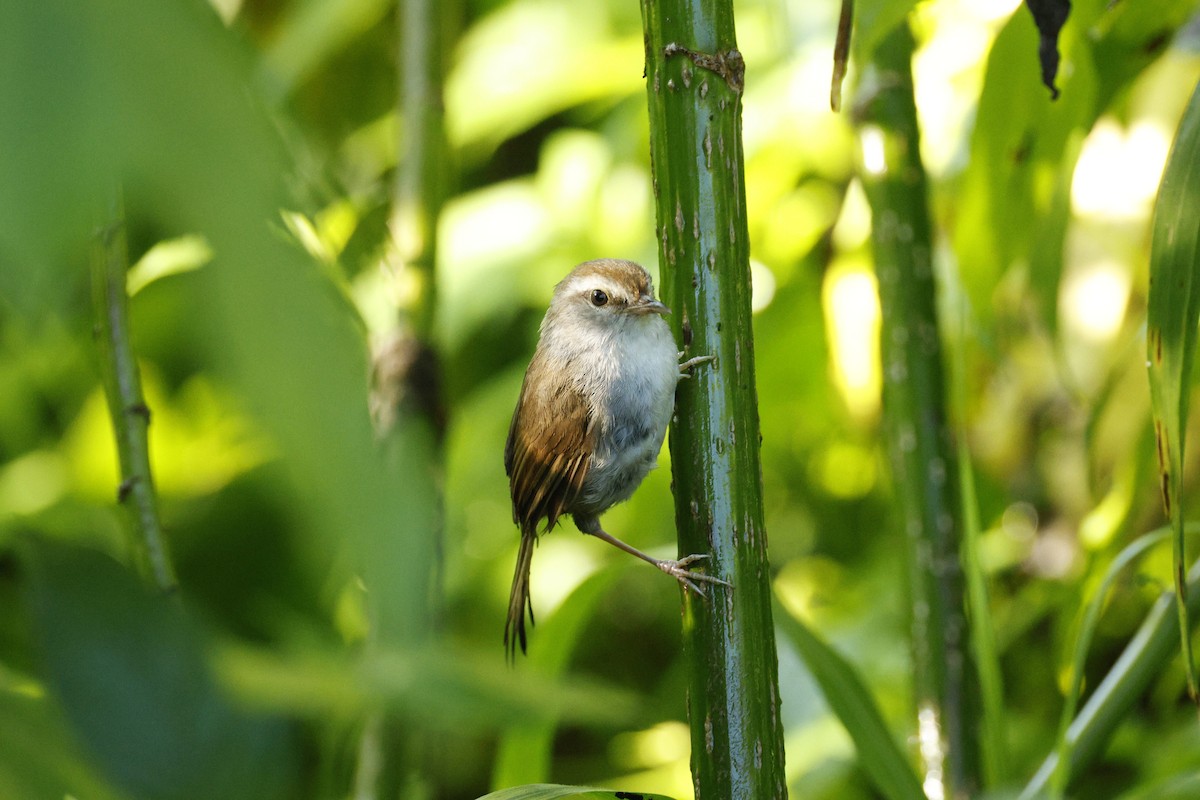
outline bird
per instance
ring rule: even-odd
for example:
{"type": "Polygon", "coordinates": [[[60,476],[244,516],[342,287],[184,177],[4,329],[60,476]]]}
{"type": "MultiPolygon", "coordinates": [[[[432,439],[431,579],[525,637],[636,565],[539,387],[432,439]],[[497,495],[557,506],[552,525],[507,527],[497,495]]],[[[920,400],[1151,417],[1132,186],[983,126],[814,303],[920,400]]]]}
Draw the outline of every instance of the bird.
{"type": "Polygon", "coordinates": [[[692,367],[714,360],[710,355],[683,361],[665,318],[670,310],[656,298],[649,273],[634,261],[601,258],[577,265],[556,287],[540,327],[538,343],[526,372],[506,442],[503,460],[509,481],[514,523],[520,527],[521,538],[509,602],[503,642],[510,660],[527,647],[526,616],[535,623],[530,593],[531,562],[542,520],[548,533],[564,515],[570,515],[581,532],[592,535],[658,567],[698,595],[705,595],[700,583],[730,586],[728,582],[690,569],[709,557],[698,553],[675,560],[655,559],[604,531],[599,517],[612,506],[628,499],[656,463],[673,412],[676,384],[692,367]]]}

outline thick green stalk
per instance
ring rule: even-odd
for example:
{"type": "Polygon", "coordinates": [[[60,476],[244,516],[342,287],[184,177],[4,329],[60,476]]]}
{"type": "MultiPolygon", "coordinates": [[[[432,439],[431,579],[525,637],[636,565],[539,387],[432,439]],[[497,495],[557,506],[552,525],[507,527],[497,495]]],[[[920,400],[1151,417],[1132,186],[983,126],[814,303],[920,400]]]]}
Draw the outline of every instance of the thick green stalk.
{"type": "Polygon", "coordinates": [[[912,35],[904,23],[881,41],[862,84],[866,95],[860,123],[862,179],[873,213],[872,236],[883,320],[881,350],[884,373],[884,410],[887,444],[893,466],[895,490],[908,547],[912,617],[912,638],[919,745],[926,791],[930,797],[968,797],[980,788],[979,757],[975,728],[978,713],[959,551],[963,531],[958,493],[956,455],[949,427],[932,264],[932,236],[911,76],[912,35]]]}
{"type": "Polygon", "coordinates": [[[680,554],[710,553],[702,568],[734,585],[708,587],[706,598],[684,594],[684,644],[690,668],[688,710],[692,735],[692,768],[697,798],[780,798],[786,795],[769,569],[761,499],[761,472],[750,299],[751,293],[740,115],[745,65],[735,43],[732,6],[730,0],[642,0],[646,46],[646,69],[663,294],[673,310],[672,323],[689,355],[715,355],[716,361],[693,369],[694,378],[681,384],[670,440],[680,554]]]}
{"type": "Polygon", "coordinates": [[[103,385],[115,435],[121,480],[117,494],[118,501],[131,510],[131,545],[140,569],[146,579],[164,592],[174,591],[177,583],[161,524],[149,458],[148,445],[149,410],[144,398],[130,331],[126,282],[128,259],[123,208],[119,195],[114,194],[106,221],[96,235],[92,246],[91,269],[93,300],[103,385]]]}

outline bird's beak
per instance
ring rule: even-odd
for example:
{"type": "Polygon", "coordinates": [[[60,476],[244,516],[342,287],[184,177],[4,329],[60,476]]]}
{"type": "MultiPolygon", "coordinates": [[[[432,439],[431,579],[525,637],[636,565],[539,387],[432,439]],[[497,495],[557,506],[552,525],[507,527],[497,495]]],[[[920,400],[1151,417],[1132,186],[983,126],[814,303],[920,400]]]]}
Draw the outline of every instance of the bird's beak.
{"type": "Polygon", "coordinates": [[[638,303],[630,309],[636,312],[642,314],[656,313],[665,316],[671,313],[669,308],[658,300],[651,298],[641,298],[638,303]]]}

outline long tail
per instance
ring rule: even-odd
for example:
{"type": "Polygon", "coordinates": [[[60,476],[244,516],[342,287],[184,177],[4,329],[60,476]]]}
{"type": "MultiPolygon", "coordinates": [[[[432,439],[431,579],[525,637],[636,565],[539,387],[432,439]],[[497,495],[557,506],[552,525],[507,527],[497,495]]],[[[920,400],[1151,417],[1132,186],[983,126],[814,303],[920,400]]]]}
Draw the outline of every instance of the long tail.
{"type": "Polygon", "coordinates": [[[511,590],[504,639],[505,647],[510,661],[514,660],[518,642],[522,653],[526,652],[527,638],[525,624],[525,613],[528,609],[530,626],[534,625],[534,617],[530,597],[530,574],[532,557],[537,538],[534,532],[523,532],[511,590]]]}

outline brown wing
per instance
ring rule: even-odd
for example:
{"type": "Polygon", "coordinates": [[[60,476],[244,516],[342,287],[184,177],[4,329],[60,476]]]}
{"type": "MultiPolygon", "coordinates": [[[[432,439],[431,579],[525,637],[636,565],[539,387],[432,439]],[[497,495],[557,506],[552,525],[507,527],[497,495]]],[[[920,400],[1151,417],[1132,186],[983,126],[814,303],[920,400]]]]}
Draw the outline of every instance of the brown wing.
{"type": "Polygon", "coordinates": [[[565,381],[552,381],[542,386],[548,391],[530,392],[526,379],[518,406],[524,413],[514,413],[505,450],[505,465],[510,481],[514,520],[526,535],[535,535],[540,520],[547,519],[547,531],[553,528],[559,517],[569,509],[581,491],[592,449],[591,414],[586,400],[565,381]]]}

